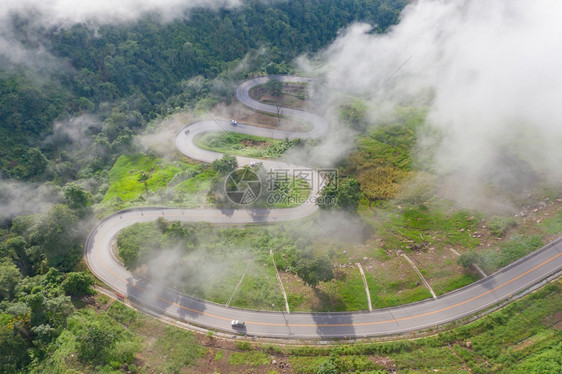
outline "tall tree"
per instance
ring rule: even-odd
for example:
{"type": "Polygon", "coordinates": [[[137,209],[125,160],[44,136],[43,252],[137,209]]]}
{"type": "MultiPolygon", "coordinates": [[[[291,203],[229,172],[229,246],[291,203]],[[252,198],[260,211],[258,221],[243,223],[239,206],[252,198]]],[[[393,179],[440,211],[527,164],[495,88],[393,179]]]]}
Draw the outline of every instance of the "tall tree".
{"type": "Polygon", "coordinates": [[[233,171],[238,167],[238,163],[236,157],[234,156],[225,154],[222,158],[217,160],[213,161],[212,166],[215,170],[223,175],[225,175],[233,171]]]}
{"type": "Polygon", "coordinates": [[[84,241],[82,235],[76,228],[79,223],[79,219],[76,214],[65,205],[56,205],[46,214],[41,218],[40,222],[33,227],[31,231],[30,238],[32,245],[38,246],[45,257],[49,266],[55,267],[67,271],[72,269],[79,260],[81,256],[80,244],[84,241]]]}
{"type": "Polygon", "coordinates": [[[0,301],[5,300],[11,300],[14,295],[16,285],[17,285],[21,278],[21,275],[16,265],[9,259],[4,259],[0,264],[0,301]]]}

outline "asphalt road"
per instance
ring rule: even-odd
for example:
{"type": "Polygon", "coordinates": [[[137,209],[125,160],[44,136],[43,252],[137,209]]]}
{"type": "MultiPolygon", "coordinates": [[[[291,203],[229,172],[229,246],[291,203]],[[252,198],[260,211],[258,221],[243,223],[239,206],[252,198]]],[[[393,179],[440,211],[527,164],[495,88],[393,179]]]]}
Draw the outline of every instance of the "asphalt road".
{"type": "MultiPolygon", "coordinates": [[[[134,223],[153,221],[159,217],[186,222],[209,222],[215,224],[273,223],[303,218],[317,212],[317,207],[310,202],[297,207],[288,209],[246,210],[143,208],[120,212],[101,221],[89,235],[85,251],[86,261],[93,274],[105,283],[135,302],[157,313],[200,326],[221,331],[243,333],[253,336],[304,339],[354,338],[404,333],[440,325],[466,317],[503,301],[554,274],[562,271],[562,237],[522,259],[475,283],[437,298],[398,307],[362,312],[336,313],[299,313],[267,312],[237,309],[190,297],[127,271],[114,256],[111,250],[111,244],[120,230],[134,223]],[[246,321],[245,328],[232,328],[229,322],[234,319],[246,321]]],[[[322,118],[316,115],[291,109],[283,109],[283,115],[304,119],[312,125],[312,129],[305,133],[290,133],[252,127],[241,124],[234,126],[228,121],[202,121],[188,125],[177,134],[176,145],[180,151],[188,156],[208,163],[218,158],[220,154],[199,149],[193,145],[193,139],[198,133],[225,130],[277,138],[307,137],[311,138],[323,135],[327,130],[327,125],[322,118]]],[[[249,88],[267,81],[266,77],[243,82],[237,89],[236,94],[242,103],[258,110],[276,113],[275,107],[256,102],[248,96],[249,88]]],[[[277,161],[264,161],[264,168],[302,168],[302,166],[290,165],[277,161]]],[[[255,160],[238,156],[239,165],[245,165],[255,160]]],[[[283,80],[303,81],[303,78],[282,77],[283,80]]],[[[312,187],[311,196],[318,194],[317,186],[312,187]]]]}

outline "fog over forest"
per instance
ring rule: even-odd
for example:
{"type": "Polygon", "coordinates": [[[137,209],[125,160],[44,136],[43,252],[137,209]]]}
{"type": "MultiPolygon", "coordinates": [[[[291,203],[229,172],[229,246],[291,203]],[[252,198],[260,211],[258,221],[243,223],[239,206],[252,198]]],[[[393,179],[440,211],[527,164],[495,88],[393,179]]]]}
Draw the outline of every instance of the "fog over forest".
{"type": "MultiPolygon", "coordinates": [[[[562,159],[562,113],[559,108],[559,101],[562,96],[562,24],[559,16],[562,12],[562,3],[555,0],[503,0],[491,2],[482,0],[456,1],[420,0],[404,8],[399,23],[384,34],[372,34],[370,25],[356,24],[342,31],[338,39],[319,55],[327,67],[323,74],[328,89],[323,92],[338,92],[338,96],[325,98],[326,102],[336,103],[341,97],[341,91],[362,97],[370,97],[368,116],[375,122],[388,118],[388,109],[401,104],[428,104],[427,124],[438,131],[439,137],[424,137],[420,156],[433,156],[432,170],[445,177],[443,192],[445,196],[456,200],[464,206],[480,208],[493,205],[500,209],[506,206],[488,199],[483,191],[490,184],[514,194],[524,193],[542,179],[552,183],[560,182],[562,159]]],[[[304,61],[303,68],[315,66],[304,61]]]]}

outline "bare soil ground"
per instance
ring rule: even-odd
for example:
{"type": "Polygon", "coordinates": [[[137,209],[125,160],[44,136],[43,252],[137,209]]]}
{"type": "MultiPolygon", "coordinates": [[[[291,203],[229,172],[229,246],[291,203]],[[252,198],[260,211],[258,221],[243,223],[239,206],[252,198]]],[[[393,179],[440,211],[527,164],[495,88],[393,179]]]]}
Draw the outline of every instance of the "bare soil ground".
{"type": "Polygon", "coordinates": [[[250,92],[251,97],[261,102],[272,105],[278,105],[282,107],[289,107],[299,109],[309,110],[307,104],[309,100],[308,89],[307,84],[301,83],[283,83],[282,95],[278,97],[272,96],[264,85],[254,87],[250,92]]]}

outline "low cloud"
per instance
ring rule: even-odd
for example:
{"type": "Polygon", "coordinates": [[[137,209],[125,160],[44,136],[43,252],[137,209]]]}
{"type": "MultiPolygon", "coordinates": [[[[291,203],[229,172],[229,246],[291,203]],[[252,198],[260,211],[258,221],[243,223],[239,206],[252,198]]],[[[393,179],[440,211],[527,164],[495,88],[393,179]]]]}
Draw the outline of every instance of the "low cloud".
{"type": "Polygon", "coordinates": [[[428,144],[423,153],[432,155],[432,169],[447,180],[448,185],[457,187],[441,189],[448,196],[470,207],[472,201],[486,202],[485,193],[489,186],[515,194],[525,193],[539,181],[559,182],[562,177],[562,151],[562,111],[558,110],[562,93],[562,24],[559,16],[562,12],[562,3],[554,0],[502,0],[491,2],[480,0],[461,1],[423,0],[407,6],[402,13],[401,21],[386,34],[372,34],[370,25],[356,24],[343,31],[335,42],[319,55],[326,65],[323,75],[328,90],[339,93],[325,98],[332,104],[341,103],[346,94],[370,99],[368,116],[375,121],[389,112],[384,109],[403,104],[428,106],[427,123],[442,136],[441,140],[422,138],[422,144],[428,144]],[[475,199],[467,199],[467,192],[471,193],[475,199]]]}
{"type": "Polygon", "coordinates": [[[22,215],[41,213],[54,205],[63,201],[61,194],[55,187],[45,184],[39,184],[25,183],[9,180],[0,179],[0,220],[22,215]]]}
{"type": "Polygon", "coordinates": [[[35,15],[45,25],[65,25],[77,23],[91,23],[103,24],[133,21],[147,14],[159,14],[166,20],[182,17],[186,11],[197,7],[214,8],[239,6],[242,0],[120,0],[116,1],[110,0],[84,0],[80,1],[68,0],[6,0],[0,9],[0,19],[4,19],[15,14],[20,15],[35,15]]]}
{"type": "Polygon", "coordinates": [[[193,296],[207,299],[213,295],[220,294],[223,287],[235,288],[233,283],[224,283],[228,280],[238,279],[241,275],[240,271],[244,268],[243,264],[237,267],[233,265],[242,262],[254,262],[253,255],[245,251],[234,249],[210,249],[198,248],[186,253],[184,249],[173,248],[149,253],[146,264],[143,268],[143,274],[152,281],[151,286],[156,294],[160,293],[163,286],[172,288],[193,296]]]}
{"type": "Polygon", "coordinates": [[[189,112],[181,112],[168,117],[148,131],[135,137],[135,143],[140,145],[141,149],[145,152],[149,152],[154,153],[160,156],[164,156],[171,159],[176,157],[179,151],[177,149],[175,145],[176,137],[179,131],[185,126],[193,122],[197,117],[193,114],[189,112]]]}
{"type": "Polygon", "coordinates": [[[83,114],[64,121],[58,121],[54,123],[53,133],[44,139],[44,143],[54,145],[58,148],[70,150],[75,149],[79,150],[87,148],[92,142],[91,135],[92,131],[101,130],[102,124],[98,119],[93,116],[88,114],[83,114]]]}
{"type": "Polygon", "coordinates": [[[64,65],[46,51],[39,40],[34,36],[35,30],[42,27],[68,27],[74,24],[82,23],[95,28],[99,25],[133,22],[147,15],[158,17],[164,22],[180,18],[188,18],[190,9],[199,8],[208,8],[215,9],[223,7],[230,8],[241,5],[243,0],[85,0],[3,0],[0,10],[0,63],[4,60],[14,64],[25,66],[34,70],[53,71],[59,69],[64,65]],[[25,34],[26,43],[20,42],[21,34],[25,34]],[[13,30],[16,18],[18,24],[17,31],[13,30]]]}

